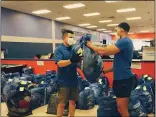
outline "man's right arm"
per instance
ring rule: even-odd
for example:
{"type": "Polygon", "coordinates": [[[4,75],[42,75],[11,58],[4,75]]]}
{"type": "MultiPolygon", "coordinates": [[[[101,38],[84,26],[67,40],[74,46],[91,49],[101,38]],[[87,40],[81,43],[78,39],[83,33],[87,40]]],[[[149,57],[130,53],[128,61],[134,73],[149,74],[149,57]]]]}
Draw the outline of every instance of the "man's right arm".
{"type": "Polygon", "coordinates": [[[71,64],[71,61],[69,60],[63,60],[63,56],[61,51],[60,48],[56,48],[55,52],[54,53],[54,59],[56,64],[60,67],[65,67],[71,64]]]}
{"type": "Polygon", "coordinates": [[[59,60],[61,61],[57,62],[57,65],[60,67],[65,67],[71,64],[71,61],[69,60],[59,60]]]}
{"type": "Polygon", "coordinates": [[[108,72],[113,72],[113,66],[105,70],[103,70],[103,74],[110,73],[108,72]]]}

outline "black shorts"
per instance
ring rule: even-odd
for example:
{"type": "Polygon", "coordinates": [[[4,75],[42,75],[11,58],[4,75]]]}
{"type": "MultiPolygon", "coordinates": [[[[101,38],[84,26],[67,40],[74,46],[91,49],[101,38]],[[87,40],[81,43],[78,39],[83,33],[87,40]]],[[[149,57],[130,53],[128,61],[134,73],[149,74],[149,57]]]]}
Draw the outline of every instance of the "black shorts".
{"type": "Polygon", "coordinates": [[[130,77],[132,78],[121,80],[114,80],[113,83],[113,89],[115,94],[117,98],[126,98],[130,97],[131,92],[134,86],[134,77],[130,77]]]}

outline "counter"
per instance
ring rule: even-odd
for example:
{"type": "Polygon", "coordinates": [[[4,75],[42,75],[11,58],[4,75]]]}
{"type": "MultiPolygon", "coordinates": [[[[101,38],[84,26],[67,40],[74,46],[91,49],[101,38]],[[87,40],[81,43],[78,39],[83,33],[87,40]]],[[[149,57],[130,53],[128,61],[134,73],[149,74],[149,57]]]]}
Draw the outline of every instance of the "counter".
{"type": "MultiPolygon", "coordinates": [[[[54,61],[54,59],[29,59],[31,58],[26,59],[22,59],[16,58],[9,59],[5,58],[7,59],[0,59],[3,60],[23,60],[34,61],[38,61],[36,60],[41,61],[54,61]]],[[[156,62],[152,60],[147,60],[137,59],[133,59],[132,62],[139,62],[137,61],[144,62],[156,62]]],[[[104,62],[108,62],[113,61],[113,59],[103,59],[104,62]]]]}
{"type": "Polygon", "coordinates": [[[20,65],[11,65],[5,66],[1,66],[1,71],[7,73],[11,73],[20,72],[18,73],[22,74],[22,71],[24,67],[25,67],[27,66],[22,64],[20,65]]]}
{"type": "MultiPolygon", "coordinates": [[[[137,59],[132,59],[132,62],[156,62],[152,60],[147,60],[137,59]]],[[[108,62],[113,61],[113,59],[103,59],[104,62],[108,62]]]]}
{"type": "MultiPolygon", "coordinates": [[[[2,59],[1,62],[3,64],[27,64],[25,65],[30,66],[32,67],[35,74],[43,74],[47,71],[45,70],[57,70],[57,66],[54,61],[55,60],[51,60],[39,59],[40,60],[32,59],[2,59]]],[[[155,61],[149,61],[145,60],[147,61],[139,60],[133,60],[132,63],[132,72],[136,74],[138,77],[138,78],[142,76],[143,74],[147,74],[151,76],[154,80],[155,78],[155,61]]],[[[112,66],[113,62],[113,59],[104,59],[104,69],[106,69],[112,66]]],[[[113,78],[113,73],[109,73],[105,75],[109,78],[110,86],[112,86],[113,78]]],[[[83,73],[79,68],[78,71],[81,75],[84,79],[85,77],[83,73]]]]}

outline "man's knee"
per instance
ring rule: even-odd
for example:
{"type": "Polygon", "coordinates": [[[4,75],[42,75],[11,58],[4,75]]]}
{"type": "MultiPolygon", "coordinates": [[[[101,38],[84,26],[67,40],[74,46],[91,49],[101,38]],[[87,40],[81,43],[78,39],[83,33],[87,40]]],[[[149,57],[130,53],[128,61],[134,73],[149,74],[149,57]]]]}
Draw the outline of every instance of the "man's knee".
{"type": "Polygon", "coordinates": [[[117,108],[118,112],[122,112],[124,108],[123,108],[121,103],[117,103],[117,108]]]}
{"type": "Polygon", "coordinates": [[[61,103],[57,106],[60,108],[64,108],[65,106],[66,105],[61,103]]]}
{"type": "Polygon", "coordinates": [[[118,112],[121,112],[120,106],[117,105],[117,108],[118,112]]]}
{"type": "Polygon", "coordinates": [[[75,101],[74,100],[70,100],[69,103],[70,106],[75,107],[75,101]]]}
{"type": "Polygon", "coordinates": [[[117,99],[117,106],[119,111],[126,110],[128,109],[128,98],[123,99],[125,98],[121,99],[117,99]]]}

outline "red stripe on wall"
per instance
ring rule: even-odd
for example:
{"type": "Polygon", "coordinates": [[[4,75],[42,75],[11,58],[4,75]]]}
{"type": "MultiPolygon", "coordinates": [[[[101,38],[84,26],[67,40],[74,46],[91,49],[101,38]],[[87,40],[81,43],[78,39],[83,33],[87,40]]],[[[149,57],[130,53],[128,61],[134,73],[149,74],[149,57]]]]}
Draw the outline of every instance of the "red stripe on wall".
{"type": "MultiPolygon", "coordinates": [[[[104,75],[108,78],[110,87],[112,87],[113,83],[113,72],[111,72],[104,75]]],[[[113,66],[113,62],[104,62],[104,70],[109,68],[113,66]]]]}
{"type": "MultiPolygon", "coordinates": [[[[147,74],[150,75],[154,80],[155,78],[155,62],[141,62],[141,69],[132,69],[132,72],[136,74],[139,79],[143,74],[147,74]]],[[[113,84],[113,72],[110,73],[108,73],[104,76],[108,77],[110,85],[111,88],[113,84]]],[[[113,63],[114,62],[104,62],[104,69],[107,69],[111,67],[113,63]]]]}
{"type": "MultiPolygon", "coordinates": [[[[4,64],[25,64],[29,67],[30,66],[33,68],[34,74],[45,74],[47,70],[56,70],[57,72],[57,66],[54,61],[51,60],[47,61],[42,61],[44,62],[44,66],[41,66],[37,65],[37,61],[39,60],[1,60],[1,63],[4,64]]],[[[79,73],[83,80],[85,77],[82,71],[78,68],[77,69],[78,74],[79,73]]]]}
{"type": "Polygon", "coordinates": [[[46,70],[57,70],[57,66],[55,65],[54,61],[44,61],[44,66],[41,66],[37,65],[37,60],[1,60],[2,64],[26,64],[27,66],[31,66],[33,69],[35,74],[45,74],[46,70]]]}
{"type": "MultiPolygon", "coordinates": [[[[54,61],[50,60],[52,61],[48,60],[50,61],[42,61],[44,62],[44,66],[41,66],[37,65],[37,60],[1,60],[1,63],[4,64],[27,64],[25,65],[30,66],[34,69],[34,73],[37,74],[45,74],[46,70],[57,70],[57,66],[54,61]]],[[[153,79],[155,79],[155,62],[141,62],[141,67],[143,68],[139,69],[132,69],[133,73],[135,73],[138,77],[138,78],[142,76],[143,74],[147,74],[151,76],[152,76],[153,79]]],[[[113,84],[113,73],[109,73],[104,76],[108,77],[109,83],[111,88],[113,84]]],[[[113,62],[104,62],[104,69],[107,69],[111,67],[113,62]]],[[[77,69],[78,72],[82,77],[83,80],[85,77],[83,73],[80,69],[77,69]]]]}
{"type": "MultiPolygon", "coordinates": [[[[137,33],[139,34],[129,34],[129,37],[132,39],[146,39],[153,40],[155,37],[155,33],[139,33],[141,34],[137,33]]],[[[116,36],[114,35],[112,35],[112,40],[116,40],[116,36]]]]}

